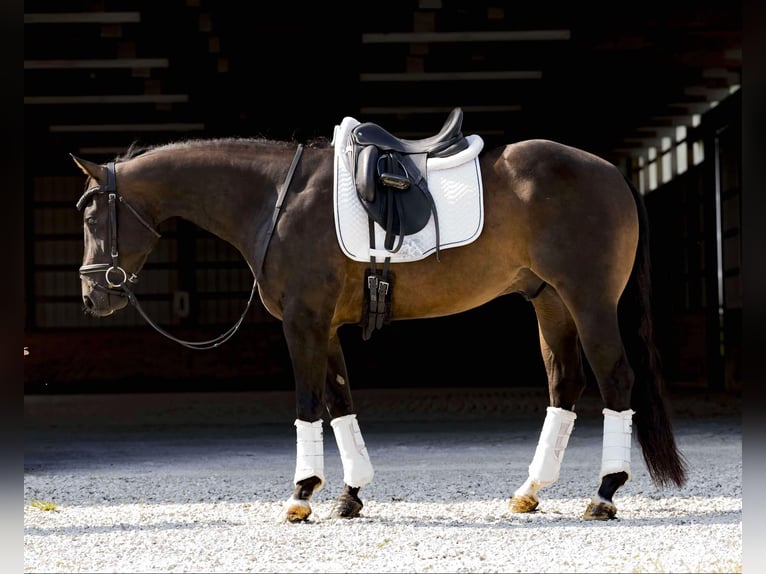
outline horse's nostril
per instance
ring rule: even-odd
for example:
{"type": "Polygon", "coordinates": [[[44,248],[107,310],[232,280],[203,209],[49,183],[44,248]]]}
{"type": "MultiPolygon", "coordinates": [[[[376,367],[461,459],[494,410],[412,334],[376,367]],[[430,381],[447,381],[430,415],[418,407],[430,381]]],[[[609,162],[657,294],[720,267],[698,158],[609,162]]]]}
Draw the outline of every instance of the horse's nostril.
{"type": "Polygon", "coordinates": [[[94,307],[94,304],[90,297],[84,294],[83,298],[83,302],[85,306],[86,309],[91,309],[91,311],[94,307]]]}

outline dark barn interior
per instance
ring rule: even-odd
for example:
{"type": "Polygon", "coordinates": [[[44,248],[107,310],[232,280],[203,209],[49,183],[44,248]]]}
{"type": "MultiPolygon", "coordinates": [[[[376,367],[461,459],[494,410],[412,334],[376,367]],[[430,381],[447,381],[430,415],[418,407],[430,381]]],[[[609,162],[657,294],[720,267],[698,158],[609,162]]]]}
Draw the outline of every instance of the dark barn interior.
{"type": "MultiPolygon", "coordinates": [[[[453,106],[464,109],[463,134],[481,134],[486,148],[529,138],[553,139],[598,154],[619,167],[643,192],[651,220],[656,331],[668,382],[673,391],[741,392],[741,129],[742,19],[738,3],[644,3],[630,10],[604,10],[596,3],[415,0],[393,3],[256,3],[201,0],[28,0],[24,6],[25,257],[25,392],[32,393],[292,389],[289,360],[278,322],[258,303],[250,310],[238,334],[218,350],[192,351],[160,336],[131,307],[100,321],[83,314],[77,270],[82,258],[82,219],[75,205],[85,182],[68,153],[103,163],[135,143],[146,144],[201,137],[252,136],[301,141],[330,136],[345,115],[379,123],[400,137],[415,139],[435,134],[453,106]]],[[[341,334],[354,388],[455,386],[502,387],[546,386],[532,307],[522,296],[510,295],[459,316],[393,323],[363,342],[359,326],[347,325],[341,334]]],[[[178,338],[206,340],[231,327],[245,306],[253,277],[233,247],[180,219],[164,224],[162,241],[148,261],[137,293],[149,315],[178,338]]]]}

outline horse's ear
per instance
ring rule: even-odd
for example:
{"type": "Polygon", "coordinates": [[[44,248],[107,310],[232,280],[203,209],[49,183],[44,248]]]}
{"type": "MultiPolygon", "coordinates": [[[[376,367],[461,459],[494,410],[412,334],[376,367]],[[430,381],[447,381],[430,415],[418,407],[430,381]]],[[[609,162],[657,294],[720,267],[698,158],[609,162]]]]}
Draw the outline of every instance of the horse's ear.
{"type": "Polygon", "coordinates": [[[105,172],[104,167],[96,163],[78,157],[70,153],[70,156],[78,167],[82,170],[83,173],[95,179],[100,180],[105,172]]]}

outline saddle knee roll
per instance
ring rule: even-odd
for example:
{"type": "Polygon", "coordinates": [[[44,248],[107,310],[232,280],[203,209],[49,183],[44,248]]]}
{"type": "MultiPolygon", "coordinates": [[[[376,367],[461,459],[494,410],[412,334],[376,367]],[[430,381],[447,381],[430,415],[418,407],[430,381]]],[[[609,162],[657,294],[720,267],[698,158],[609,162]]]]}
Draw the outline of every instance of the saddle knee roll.
{"type": "Polygon", "coordinates": [[[296,444],[296,465],[294,477],[294,483],[313,477],[319,478],[320,482],[315,488],[315,492],[321,489],[324,485],[324,464],[322,419],[312,422],[296,419],[295,423],[297,439],[296,444]]]}
{"type": "Polygon", "coordinates": [[[373,477],[374,472],[355,414],[350,414],[333,419],[331,423],[340,453],[344,474],[344,483],[351,487],[361,487],[370,483],[373,477]]]}
{"type": "Polygon", "coordinates": [[[603,479],[606,475],[621,472],[627,473],[629,480],[631,475],[632,416],[635,412],[630,409],[619,412],[604,408],[602,412],[604,416],[602,462],[599,478],[603,479]]]}
{"type": "Polygon", "coordinates": [[[547,486],[555,482],[559,477],[561,463],[577,416],[574,412],[557,407],[548,406],[546,410],[546,416],[535,453],[529,468],[529,477],[541,486],[547,486]]]}

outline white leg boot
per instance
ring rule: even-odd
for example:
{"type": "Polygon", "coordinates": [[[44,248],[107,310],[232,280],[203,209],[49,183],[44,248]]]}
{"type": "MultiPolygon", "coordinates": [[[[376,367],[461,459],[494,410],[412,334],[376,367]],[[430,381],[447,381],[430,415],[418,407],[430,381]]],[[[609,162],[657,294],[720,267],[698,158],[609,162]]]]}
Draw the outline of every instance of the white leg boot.
{"type": "Polygon", "coordinates": [[[630,409],[619,412],[604,408],[602,412],[604,416],[602,460],[601,471],[599,476],[601,480],[605,475],[620,472],[626,472],[629,480],[631,473],[632,416],[635,412],[630,409]]]}
{"type": "Polygon", "coordinates": [[[576,417],[576,413],[561,408],[548,406],[546,410],[546,416],[536,450],[532,461],[529,467],[529,475],[524,484],[515,491],[511,500],[511,511],[517,513],[533,511],[538,505],[537,492],[543,487],[551,485],[558,479],[562,460],[572,431],[576,417]]]}
{"type": "MultiPolygon", "coordinates": [[[[317,477],[319,481],[313,492],[319,491],[324,485],[325,480],[324,475],[323,436],[322,419],[312,422],[296,419],[294,424],[296,428],[296,464],[294,476],[294,484],[311,477],[317,477]]],[[[285,502],[282,519],[294,522],[306,519],[311,513],[309,501],[296,498],[295,493],[285,502]]]]}
{"type": "Polygon", "coordinates": [[[355,414],[351,414],[335,418],[330,423],[333,429],[340,454],[344,472],[344,484],[353,487],[361,487],[370,483],[373,478],[374,472],[355,414]]]}
{"type": "Polygon", "coordinates": [[[601,484],[596,494],[589,503],[584,515],[585,520],[604,520],[614,518],[617,510],[610,496],[616,488],[624,484],[621,477],[617,476],[605,483],[603,479],[607,476],[625,472],[626,476],[625,483],[630,479],[631,471],[632,416],[635,412],[630,409],[619,412],[604,408],[602,412],[604,416],[602,457],[601,470],[599,476],[601,484]]]}

